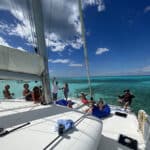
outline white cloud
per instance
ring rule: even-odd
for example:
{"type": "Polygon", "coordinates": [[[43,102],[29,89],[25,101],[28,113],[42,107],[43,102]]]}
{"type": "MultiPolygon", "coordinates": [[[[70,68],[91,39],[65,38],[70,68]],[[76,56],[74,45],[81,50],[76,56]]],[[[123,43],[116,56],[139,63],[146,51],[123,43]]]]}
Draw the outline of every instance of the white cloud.
{"type": "Polygon", "coordinates": [[[144,11],[145,13],[150,12],[150,6],[146,6],[148,7],[145,7],[144,11]]]}
{"type": "MultiPolygon", "coordinates": [[[[0,45],[1,45],[12,48],[12,47],[9,43],[8,44],[6,40],[1,37],[0,38],[0,45]]],[[[16,47],[17,50],[18,48],[18,50],[26,52],[26,50],[21,47],[16,47]]],[[[14,48],[15,48],[15,47],[14,46],[14,48]]]]}
{"type": "Polygon", "coordinates": [[[101,55],[101,54],[109,51],[109,49],[107,48],[98,48],[96,51],[96,55],[101,55]]]}
{"type": "Polygon", "coordinates": [[[26,50],[25,49],[21,47],[17,47],[18,50],[26,52],[26,50]]]}
{"type": "Polygon", "coordinates": [[[54,59],[49,59],[48,62],[55,63],[60,63],[65,64],[70,62],[70,60],[68,59],[60,59],[52,60],[54,59]]]}
{"type": "Polygon", "coordinates": [[[99,5],[98,8],[99,13],[100,12],[105,10],[105,5],[103,4],[104,5],[99,5]]]}
{"type": "Polygon", "coordinates": [[[23,24],[17,24],[14,29],[10,32],[9,31],[9,35],[13,35],[18,36],[28,41],[28,43],[32,44],[33,42],[33,38],[32,38],[30,26],[28,21],[24,21],[25,24],[21,25],[23,24]]]}
{"type": "Polygon", "coordinates": [[[150,72],[150,65],[148,66],[143,67],[141,71],[146,72],[150,72]]]}
{"type": "Polygon", "coordinates": [[[103,0],[84,0],[83,3],[84,8],[85,7],[89,5],[97,6],[97,10],[100,12],[105,10],[105,5],[103,0]]]}
{"type": "Polygon", "coordinates": [[[54,70],[49,69],[49,73],[50,73],[54,72],[54,70]]]}
{"type": "Polygon", "coordinates": [[[60,52],[64,50],[67,45],[68,44],[60,40],[60,38],[57,34],[53,33],[50,34],[46,34],[46,44],[49,48],[50,47],[53,52],[60,52]]]}
{"type": "Polygon", "coordinates": [[[0,38],[0,45],[7,46],[8,47],[12,47],[8,44],[10,43],[7,43],[7,41],[1,37],[0,38]]]}
{"type": "Polygon", "coordinates": [[[60,36],[60,38],[65,40],[72,37],[76,34],[80,34],[79,14],[78,9],[78,5],[77,0],[58,0],[54,0],[48,1],[50,0],[44,0],[43,3],[44,12],[44,16],[46,31],[49,33],[54,32],[55,34],[60,36]]]}
{"type": "MultiPolygon", "coordinates": [[[[48,0],[44,0],[42,1],[43,11],[45,32],[46,38],[46,42],[53,52],[59,52],[63,51],[66,47],[70,46],[75,49],[77,49],[81,48],[82,44],[81,35],[81,26],[79,17],[78,4],[78,0],[48,0]]],[[[17,36],[26,40],[27,40],[27,45],[33,45],[35,44],[34,33],[33,33],[35,29],[34,30],[33,22],[29,19],[32,15],[31,10],[29,10],[28,6],[26,1],[14,0],[9,1],[7,0],[1,0],[0,3],[0,9],[10,11],[10,13],[19,21],[15,21],[11,24],[7,24],[6,22],[0,23],[0,32],[4,32],[11,36],[17,36]]],[[[84,0],[83,2],[82,0],[83,8],[87,6],[93,5],[97,6],[98,11],[103,11],[105,10],[105,6],[103,0],[84,0]]]]}
{"type": "Polygon", "coordinates": [[[76,40],[70,42],[71,46],[76,49],[80,49],[82,46],[83,42],[81,38],[77,38],[76,40]]]}
{"type": "Polygon", "coordinates": [[[61,38],[57,35],[54,33],[50,33],[52,34],[46,34],[46,45],[51,48],[51,51],[56,52],[60,52],[64,51],[65,48],[69,46],[70,46],[75,49],[80,49],[82,45],[83,42],[82,41],[80,37],[75,39],[76,40],[67,40],[65,41],[61,40],[61,38]]]}
{"type": "Polygon", "coordinates": [[[32,27],[32,31],[34,27],[29,20],[29,15],[31,15],[29,11],[27,11],[27,3],[25,1],[13,0],[10,1],[6,0],[1,0],[0,5],[0,9],[10,11],[10,12],[17,20],[17,22],[14,18],[14,20],[11,24],[6,22],[0,22],[0,27],[1,31],[5,32],[5,34],[7,34],[11,36],[17,36],[26,40],[27,40],[28,43],[27,44],[33,45],[34,40],[33,38],[33,34],[31,32],[31,25],[32,27]]]}
{"type": "Polygon", "coordinates": [[[1,21],[0,22],[0,33],[5,34],[5,35],[8,34],[12,32],[11,29],[14,29],[15,26],[13,24],[9,24],[9,25],[1,21]]]}
{"type": "Polygon", "coordinates": [[[83,65],[81,64],[70,63],[69,66],[72,67],[83,67],[83,65]]]}
{"type": "Polygon", "coordinates": [[[149,75],[150,73],[150,65],[146,66],[142,68],[137,68],[133,69],[128,72],[126,72],[126,74],[137,75],[149,75]]]}

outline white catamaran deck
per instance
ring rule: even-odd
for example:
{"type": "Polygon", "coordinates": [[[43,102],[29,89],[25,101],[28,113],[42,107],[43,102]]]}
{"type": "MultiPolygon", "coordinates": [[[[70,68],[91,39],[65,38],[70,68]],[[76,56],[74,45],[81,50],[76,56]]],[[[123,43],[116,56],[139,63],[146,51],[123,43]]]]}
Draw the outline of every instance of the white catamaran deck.
{"type": "Polygon", "coordinates": [[[88,106],[84,106],[78,101],[75,107],[78,109],[68,109],[68,108],[55,105],[51,105],[43,106],[39,104],[34,104],[32,102],[17,101],[13,102],[4,101],[0,103],[0,127],[7,128],[5,129],[10,130],[17,126],[29,122],[30,124],[7,135],[3,137],[0,137],[0,145],[3,150],[24,150],[28,149],[35,150],[41,150],[46,146],[54,139],[58,136],[58,132],[54,132],[54,128],[58,119],[71,119],[75,122],[77,120],[81,117],[81,121],[74,130],[71,131],[62,137],[56,140],[48,149],[70,150],[71,149],[77,150],[78,149],[95,150],[99,149],[100,150],[129,150],[129,148],[118,143],[118,139],[120,134],[122,134],[137,140],[138,142],[138,150],[144,150],[145,146],[142,134],[138,129],[138,123],[136,117],[133,113],[128,113],[128,117],[121,117],[114,114],[118,109],[118,107],[114,106],[111,107],[111,113],[110,117],[106,118],[101,121],[101,120],[91,116],[86,117],[82,118],[83,114],[79,111],[84,111],[88,106]]]}
{"type": "MultiPolygon", "coordinates": [[[[99,150],[129,150],[131,149],[123,145],[118,142],[120,134],[124,135],[133,139],[137,140],[138,144],[138,149],[141,150],[145,150],[145,144],[142,133],[141,132],[139,129],[138,125],[138,121],[136,115],[133,113],[129,111],[127,112],[123,110],[120,106],[111,106],[111,115],[107,118],[102,119],[103,125],[102,136],[99,148],[99,150]],[[126,113],[127,115],[127,117],[123,117],[115,115],[115,112],[119,112],[126,113]]],[[[79,109],[80,111],[84,111],[89,107],[85,106],[84,106],[79,109]]]]}
{"type": "MultiPolygon", "coordinates": [[[[39,150],[43,149],[52,141],[58,136],[58,132],[54,132],[54,128],[58,119],[71,119],[75,122],[79,119],[78,123],[74,129],[69,131],[67,135],[64,135],[64,136],[57,139],[48,149],[68,149],[68,150],[72,149],[76,150],[77,149],[97,149],[101,138],[102,126],[102,122],[98,119],[95,118],[91,116],[86,116],[82,113],[68,108],[54,105],[44,106],[39,106],[33,107],[33,103],[31,102],[31,106],[32,110],[28,108],[20,108],[19,110],[17,105],[16,107],[18,112],[16,112],[14,107],[14,110],[11,110],[12,114],[10,114],[10,110],[3,111],[0,117],[0,126],[7,129],[9,132],[12,128],[13,129],[19,125],[29,122],[31,123],[28,125],[0,138],[0,145],[3,150],[8,150],[12,149],[17,150],[25,150],[29,149],[34,150],[39,150]]],[[[5,105],[9,102],[3,102],[2,101],[1,106],[5,105]]]]}
{"type": "Polygon", "coordinates": [[[101,143],[102,149],[101,146],[99,150],[119,150],[127,150],[131,149],[126,147],[127,146],[123,146],[123,145],[118,143],[118,141],[120,134],[122,134],[129,137],[134,139],[138,141],[138,149],[143,150],[145,149],[145,145],[142,134],[139,130],[138,128],[138,124],[136,116],[132,113],[129,113],[127,117],[128,118],[118,116],[114,114],[115,110],[113,111],[112,112],[112,116],[111,116],[107,118],[103,119],[103,123],[102,138],[101,143]]]}

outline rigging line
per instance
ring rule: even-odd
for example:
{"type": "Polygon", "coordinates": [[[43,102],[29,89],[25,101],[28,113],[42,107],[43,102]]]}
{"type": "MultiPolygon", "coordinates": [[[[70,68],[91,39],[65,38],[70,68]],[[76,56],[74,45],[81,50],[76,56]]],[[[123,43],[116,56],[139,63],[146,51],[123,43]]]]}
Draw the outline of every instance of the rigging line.
{"type": "Polygon", "coordinates": [[[30,1],[30,6],[31,10],[30,8],[31,14],[31,19],[32,21],[33,19],[32,24],[34,28],[33,36],[34,36],[35,41],[35,45],[38,46],[37,35],[35,25],[35,23],[33,11],[33,0],[30,1]]]}
{"type": "MultiPolygon", "coordinates": [[[[10,4],[11,4],[12,10],[14,10],[17,20],[21,21],[18,19],[19,18],[18,12],[16,10],[19,10],[16,4],[16,6],[14,2],[12,2],[13,0],[10,0],[10,4]],[[18,18],[17,17],[18,17],[18,18]]],[[[22,31],[25,33],[26,32],[22,25],[21,26],[22,31]]],[[[25,37],[24,34],[23,37],[25,37]]],[[[22,14],[24,14],[22,13],[22,14]]],[[[22,11],[23,12],[23,11],[22,11]]],[[[24,16],[24,15],[23,15],[24,16]]],[[[23,24],[24,24],[24,23],[23,24]]]]}
{"type": "MultiPolygon", "coordinates": [[[[35,33],[32,31],[32,26],[34,26],[31,24],[32,23],[32,21],[30,21],[30,18],[28,18],[28,14],[27,17],[26,17],[25,13],[22,8],[22,14],[23,14],[24,19],[27,18],[28,19],[31,26],[31,38],[32,38],[32,42],[33,42],[33,44],[35,44],[36,45],[35,40],[34,40],[34,35],[32,35],[32,33],[35,33]]],[[[14,10],[15,14],[18,17],[18,14],[16,10],[19,10],[18,7],[15,4],[14,2],[12,2],[12,0],[10,2],[11,5],[10,5],[12,8],[14,10]]],[[[24,33],[26,32],[24,27],[23,27],[24,26],[24,23],[23,23],[23,26],[21,25],[21,28],[24,33]]],[[[26,1],[26,5],[28,9],[28,0],[26,1]]],[[[25,35],[23,35],[25,39],[25,35]]],[[[25,4],[25,3],[24,3],[25,4]]],[[[30,15],[29,15],[30,16],[30,15]]]]}
{"type": "Polygon", "coordinates": [[[49,11],[50,11],[48,19],[48,26],[49,28],[47,30],[48,34],[47,32],[47,38],[46,36],[47,39],[46,44],[48,51],[48,57],[50,53],[50,48],[49,50],[50,46],[50,39],[49,41],[51,31],[52,29],[51,30],[52,24],[51,20],[52,14],[51,16],[52,12],[51,9],[52,11],[52,1],[50,1],[49,4],[49,11]]]}
{"type": "MultiPolygon", "coordinates": [[[[29,20],[29,21],[31,28],[31,37],[33,44],[37,45],[36,44],[36,43],[34,39],[35,39],[34,36],[34,28],[33,30],[32,25],[34,27],[31,16],[29,15],[25,15],[25,13],[23,9],[22,10],[22,14],[24,18],[25,19],[29,20]]],[[[16,16],[18,17],[18,14],[16,10],[19,10],[17,6],[18,5],[14,5],[16,4],[11,1],[13,0],[10,1],[11,5],[11,6],[14,11],[16,16]]],[[[29,4],[28,0],[25,1],[27,2],[23,4],[26,4],[26,8],[29,9],[30,13],[31,11],[29,5],[29,4]]],[[[23,27],[21,24],[21,28],[24,34],[26,32],[24,27],[25,27],[23,22],[23,27]]],[[[24,37],[25,39],[25,35],[23,35],[24,37]]],[[[32,16],[32,13],[31,14],[32,16]]]]}
{"type": "Polygon", "coordinates": [[[91,82],[90,77],[90,73],[89,64],[88,57],[87,48],[85,34],[84,21],[83,20],[82,7],[81,0],[78,0],[79,11],[81,26],[81,31],[83,43],[84,52],[85,62],[86,69],[88,81],[89,88],[90,94],[91,97],[92,95],[91,82]]]}
{"type": "MultiPolygon", "coordinates": [[[[14,128],[10,130],[3,130],[5,131],[0,133],[0,137],[2,137],[8,135],[10,133],[22,128],[30,124],[30,122],[26,122],[28,123],[24,123],[24,124],[14,128]]],[[[3,129],[2,127],[1,129],[3,129]]]]}
{"type": "MultiPolygon", "coordinates": [[[[49,2],[48,8],[49,6],[49,17],[47,18],[48,22],[48,27],[46,31],[47,31],[47,38],[46,36],[47,40],[46,41],[46,45],[48,53],[48,57],[52,56],[51,55],[51,48],[50,41],[51,43],[50,34],[52,33],[53,23],[51,20],[53,19],[51,19],[53,16],[52,12],[55,12],[55,10],[53,10],[53,1],[51,0],[49,2]]],[[[53,66],[51,62],[51,65],[49,62],[48,65],[51,70],[54,66],[54,64],[53,66]]],[[[50,90],[52,89],[52,86],[50,81],[50,90]]],[[[50,80],[51,80],[51,73],[49,73],[50,80]]],[[[53,99],[51,94],[51,96],[52,101],[53,99]]]]}
{"type": "MultiPolygon", "coordinates": [[[[49,28],[47,30],[48,34],[47,32],[47,38],[46,36],[47,40],[46,43],[48,54],[47,53],[48,57],[49,58],[51,54],[50,53],[51,49],[50,44],[50,34],[52,30],[52,24],[53,22],[51,20],[52,16],[52,12],[53,6],[52,0],[49,2],[49,9],[50,13],[49,11],[48,25],[49,28]]],[[[52,89],[51,85],[52,86],[50,81],[50,90],[52,89]]],[[[51,75],[49,72],[49,77],[51,77],[51,75]]],[[[48,62],[48,68],[50,66],[48,62]]],[[[51,94],[51,96],[52,101],[53,99],[51,94]]]]}
{"type": "MultiPolygon", "coordinates": [[[[30,20],[29,21],[31,27],[30,18],[27,16],[29,15],[25,13],[23,9],[22,8],[22,12],[24,19],[30,20]]],[[[26,6],[26,7],[28,10],[27,5],[28,2],[27,1],[29,0],[25,0],[26,6]]],[[[32,43],[33,41],[32,32],[29,33],[31,33],[32,43]]]]}
{"type": "Polygon", "coordinates": [[[29,11],[28,10],[28,15],[27,16],[30,24],[31,30],[31,36],[34,48],[35,46],[36,48],[37,43],[35,35],[35,27],[33,21],[34,23],[33,12],[31,10],[31,4],[29,3],[32,3],[28,0],[26,0],[27,8],[29,11]],[[30,13],[30,14],[29,15],[29,13],[30,13]]]}

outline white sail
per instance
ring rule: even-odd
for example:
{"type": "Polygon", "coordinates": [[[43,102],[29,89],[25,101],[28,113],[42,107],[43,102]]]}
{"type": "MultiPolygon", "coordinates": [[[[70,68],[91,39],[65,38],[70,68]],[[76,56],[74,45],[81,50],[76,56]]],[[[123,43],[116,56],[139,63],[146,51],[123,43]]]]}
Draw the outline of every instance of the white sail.
{"type": "MultiPolygon", "coordinates": [[[[7,72],[11,72],[22,73],[35,75],[40,76],[44,70],[44,63],[42,57],[36,54],[32,54],[15,49],[3,46],[0,46],[0,70],[7,72]]],[[[1,77],[1,73],[0,75],[1,77]]]]}

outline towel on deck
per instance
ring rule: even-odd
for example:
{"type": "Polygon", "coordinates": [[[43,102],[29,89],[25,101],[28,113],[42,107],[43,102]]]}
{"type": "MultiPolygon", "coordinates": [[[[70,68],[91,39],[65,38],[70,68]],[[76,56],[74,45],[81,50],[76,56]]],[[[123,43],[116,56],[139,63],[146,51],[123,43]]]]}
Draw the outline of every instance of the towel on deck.
{"type": "Polygon", "coordinates": [[[59,125],[63,125],[64,127],[64,131],[66,131],[74,127],[74,122],[70,119],[61,119],[57,120],[57,125],[59,128],[59,125]]]}
{"type": "Polygon", "coordinates": [[[57,100],[56,103],[57,104],[64,106],[67,106],[68,104],[67,100],[61,99],[62,100],[57,100]]]}
{"type": "Polygon", "coordinates": [[[63,132],[64,132],[74,127],[74,122],[70,119],[61,119],[57,120],[57,122],[53,128],[51,129],[55,132],[58,132],[59,131],[59,127],[62,126],[63,126],[63,132]]]}
{"type": "Polygon", "coordinates": [[[68,100],[60,99],[62,100],[58,100],[57,99],[56,104],[64,106],[72,105],[71,106],[75,103],[70,100],[66,101],[68,100]]]}

